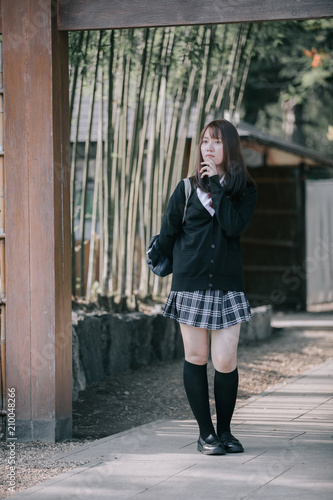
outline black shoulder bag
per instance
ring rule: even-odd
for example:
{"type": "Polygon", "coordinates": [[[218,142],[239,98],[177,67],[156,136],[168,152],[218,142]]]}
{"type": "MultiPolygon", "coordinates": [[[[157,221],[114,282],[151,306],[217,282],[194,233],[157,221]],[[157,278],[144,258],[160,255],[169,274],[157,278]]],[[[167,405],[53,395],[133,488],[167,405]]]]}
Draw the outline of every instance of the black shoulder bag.
{"type": "MultiPolygon", "coordinates": [[[[164,277],[172,273],[172,263],[169,258],[166,257],[162,254],[158,240],[159,235],[154,235],[151,240],[147,252],[146,252],[148,256],[147,263],[152,272],[160,277],[164,277]]],[[[184,212],[183,216],[182,223],[184,223],[187,207],[188,202],[191,192],[191,184],[190,179],[186,178],[187,179],[183,179],[185,186],[185,201],[184,212]]]]}

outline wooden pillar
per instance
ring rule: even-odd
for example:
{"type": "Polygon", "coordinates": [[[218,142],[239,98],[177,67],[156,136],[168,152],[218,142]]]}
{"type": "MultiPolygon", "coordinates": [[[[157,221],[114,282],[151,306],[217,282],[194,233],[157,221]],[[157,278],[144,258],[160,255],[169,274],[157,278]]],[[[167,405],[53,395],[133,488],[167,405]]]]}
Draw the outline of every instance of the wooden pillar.
{"type": "Polygon", "coordinates": [[[4,94],[4,130],[6,185],[6,292],[7,362],[7,387],[16,389],[16,438],[23,441],[36,440],[53,442],[71,437],[72,421],[71,412],[72,390],[71,302],[70,275],[70,210],[68,56],[67,32],[57,32],[55,0],[2,0],[4,94]]]}

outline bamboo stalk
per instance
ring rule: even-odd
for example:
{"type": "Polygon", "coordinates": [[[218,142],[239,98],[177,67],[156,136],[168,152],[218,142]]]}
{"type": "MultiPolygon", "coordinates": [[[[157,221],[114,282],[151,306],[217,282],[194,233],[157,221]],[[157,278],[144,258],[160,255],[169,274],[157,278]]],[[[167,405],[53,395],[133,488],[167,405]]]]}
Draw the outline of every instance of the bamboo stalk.
{"type": "Polygon", "coordinates": [[[239,72],[240,61],[246,41],[250,25],[242,25],[241,35],[237,50],[237,54],[235,60],[235,62],[232,74],[232,83],[230,91],[229,111],[230,117],[233,120],[234,111],[235,105],[234,107],[234,102],[236,90],[238,72],[239,72]]]}
{"type": "MultiPolygon", "coordinates": [[[[71,90],[70,97],[69,116],[70,122],[71,124],[73,114],[75,95],[80,64],[80,59],[81,58],[77,57],[75,63],[74,68],[71,68],[73,72],[73,74],[71,80],[71,90]]],[[[78,47],[80,51],[83,41],[84,35],[84,31],[79,32],[78,47]]]]}
{"type": "Polygon", "coordinates": [[[163,193],[163,186],[165,181],[164,176],[166,141],[165,134],[166,136],[165,126],[166,116],[166,97],[167,75],[167,69],[169,62],[169,56],[168,51],[170,38],[172,33],[168,27],[163,43],[163,48],[161,56],[162,67],[158,93],[157,120],[157,124],[156,131],[157,135],[156,140],[157,154],[158,152],[157,163],[159,176],[158,181],[158,195],[157,218],[159,225],[161,224],[162,215],[163,193]]]}
{"type": "Polygon", "coordinates": [[[212,27],[204,27],[199,35],[201,40],[204,42],[202,49],[202,54],[200,58],[203,60],[197,100],[196,113],[196,117],[194,125],[194,133],[192,137],[190,159],[189,166],[191,172],[194,168],[197,156],[197,148],[199,144],[199,140],[201,125],[203,121],[202,116],[204,110],[205,102],[205,92],[209,59],[209,55],[211,51],[212,33],[212,27]]]}
{"type": "Polygon", "coordinates": [[[99,171],[99,175],[95,181],[98,182],[98,213],[100,225],[99,244],[99,272],[97,278],[100,285],[101,291],[101,295],[107,295],[103,293],[104,262],[103,260],[105,248],[105,244],[104,229],[103,231],[104,225],[104,213],[103,184],[103,169],[105,161],[105,157],[104,160],[99,171]]]}
{"type": "Polygon", "coordinates": [[[148,267],[146,266],[144,261],[146,257],[146,249],[148,245],[147,241],[148,235],[148,226],[150,231],[149,222],[151,213],[150,209],[149,198],[145,196],[147,192],[147,187],[150,186],[150,179],[151,169],[147,168],[147,161],[145,164],[146,154],[146,141],[149,118],[153,95],[154,78],[149,78],[149,86],[146,93],[147,101],[145,105],[144,113],[140,135],[140,142],[138,158],[138,174],[140,174],[135,182],[136,189],[135,191],[134,204],[136,204],[136,219],[138,216],[138,229],[140,244],[141,264],[140,262],[139,293],[142,294],[142,289],[147,289],[148,277],[148,267]]]}
{"type": "MultiPolygon", "coordinates": [[[[159,95],[157,111],[157,126],[156,130],[157,134],[156,141],[157,156],[156,160],[158,175],[158,187],[157,210],[157,216],[158,226],[161,226],[163,211],[162,213],[163,205],[163,188],[165,181],[164,175],[165,163],[166,141],[165,135],[166,135],[165,127],[166,117],[166,97],[167,75],[167,71],[169,64],[169,60],[171,53],[170,38],[173,38],[173,32],[168,28],[164,42],[161,56],[162,66],[161,77],[158,95],[159,95]]],[[[154,284],[154,288],[157,292],[161,285],[161,280],[155,280],[154,284]]]]}
{"type": "MultiPolygon", "coordinates": [[[[139,195],[140,185],[142,181],[142,172],[145,146],[150,108],[152,103],[152,99],[156,99],[157,93],[161,98],[162,92],[158,92],[160,78],[154,78],[154,87],[151,91],[147,92],[148,79],[146,76],[141,97],[142,103],[144,102],[144,94],[149,94],[148,101],[144,115],[140,117],[140,144],[138,154],[138,160],[135,178],[133,185],[133,203],[132,230],[131,239],[133,255],[128,267],[128,274],[133,276],[134,270],[134,246],[136,241],[139,206],[139,195]]],[[[147,219],[148,223],[141,231],[140,237],[141,245],[139,250],[141,255],[145,254],[146,242],[149,224],[149,219],[147,219]]],[[[162,60],[167,52],[168,45],[165,42],[169,41],[164,37],[165,31],[164,29],[160,45],[160,49],[164,43],[164,54],[162,54],[162,60]]],[[[147,58],[145,72],[147,76],[152,55],[153,36],[149,55],[147,58]]],[[[153,129],[156,127],[152,127],[153,136],[151,138],[153,146],[156,152],[157,146],[156,133],[153,129]]],[[[151,168],[154,166],[152,161],[148,170],[148,185],[150,190],[151,168]]],[[[140,260],[141,273],[145,272],[142,267],[142,257],[137,259],[138,263],[140,260]]],[[[150,199],[148,194],[146,207],[148,208],[150,199]]],[[[159,137],[164,137],[164,131],[160,131],[159,137]]],[[[129,280],[129,285],[133,287],[133,281],[129,280]]],[[[144,213],[144,209],[142,205],[142,213],[144,213]]],[[[144,195],[142,189],[140,194],[144,195]]],[[[162,155],[162,162],[165,160],[162,155]]],[[[163,117],[163,123],[166,121],[163,117]]],[[[143,195],[141,202],[143,204],[143,195]]],[[[147,209],[147,213],[151,212],[147,209]]],[[[159,56],[158,61],[161,61],[159,56]]],[[[141,283],[138,287],[141,288],[141,283]]]]}
{"type": "Polygon", "coordinates": [[[99,35],[98,48],[97,46],[94,74],[92,82],[92,89],[90,106],[89,110],[88,127],[88,135],[85,142],[85,151],[81,195],[80,228],[80,237],[81,241],[80,250],[80,291],[82,298],[85,294],[84,271],[84,257],[85,253],[84,249],[85,243],[85,233],[86,211],[87,185],[89,172],[89,168],[91,145],[91,139],[95,99],[97,82],[98,66],[99,62],[101,45],[103,34],[102,30],[99,35]]]}
{"type": "MultiPolygon", "coordinates": [[[[97,232],[98,201],[100,172],[102,169],[104,153],[103,148],[103,107],[104,85],[103,81],[104,75],[103,68],[102,66],[98,68],[98,76],[100,91],[100,108],[99,113],[98,136],[97,149],[95,167],[93,202],[92,212],[91,231],[90,241],[89,258],[86,294],[87,299],[90,300],[91,294],[91,289],[95,276],[95,270],[96,260],[95,247],[97,232]]],[[[102,222],[102,214],[100,214],[100,222],[102,222]]]]}
{"type": "Polygon", "coordinates": [[[203,100],[200,113],[199,132],[198,140],[199,140],[200,132],[203,128],[207,118],[206,106],[211,87],[211,83],[209,75],[209,71],[212,64],[213,47],[216,34],[216,26],[211,26],[206,35],[206,41],[205,56],[205,62],[203,70],[205,74],[205,80],[203,86],[203,100]]]}
{"type": "MultiPolygon", "coordinates": [[[[84,80],[84,72],[82,67],[81,69],[81,76],[80,80],[77,113],[77,118],[76,125],[74,142],[72,147],[71,166],[70,194],[71,198],[71,238],[72,246],[71,244],[72,267],[71,265],[72,273],[72,292],[73,296],[76,296],[76,278],[77,274],[76,269],[76,240],[75,236],[76,230],[75,224],[76,216],[76,206],[78,210],[76,203],[76,182],[77,150],[81,111],[82,99],[84,80]]],[[[86,35],[85,48],[85,57],[86,57],[88,49],[90,34],[89,30],[86,35]]],[[[74,105],[74,93],[76,93],[76,87],[72,89],[73,103],[74,105]]]]}
{"type": "Polygon", "coordinates": [[[115,84],[115,106],[114,138],[113,142],[114,146],[112,160],[112,171],[110,191],[111,203],[114,211],[113,216],[113,232],[112,234],[113,242],[117,242],[114,246],[112,254],[111,269],[112,289],[114,294],[119,296],[120,292],[120,281],[121,277],[120,270],[120,262],[119,258],[120,246],[119,241],[121,237],[120,224],[120,212],[119,208],[121,196],[120,190],[121,188],[120,184],[122,136],[123,125],[122,120],[122,111],[125,76],[125,45],[123,42],[123,32],[120,32],[115,47],[117,55],[115,73],[117,76],[115,84]]]}
{"type": "MultiPolygon", "coordinates": [[[[117,175],[115,184],[117,188],[115,191],[114,201],[115,205],[114,220],[113,235],[113,241],[118,243],[120,232],[120,213],[119,215],[120,209],[120,191],[119,187],[120,183],[119,175],[117,175]]],[[[112,279],[114,294],[119,296],[119,281],[120,277],[119,266],[119,254],[116,247],[113,252],[112,257],[112,279]]]]}
{"type": "MultiPolygon", "coordinates": [[[[156,121],[157,99],[159,88],[159,78],[153,78],[152,84],[152,88],[150,97],[150,101],[147,107],[147,119],[150,115],[150,128],[147,147],[146,160],[146,165],[145,174],[146,178],[143,202],[143,212],[145,232],[144,237],[144,243],[146,249],[152,234],[157,226],[156,219],[157,204],[156,203],[157,191],[154,187],[154,168],[156,156],[156,146],[155,142],[156,138],[156,121]]],[[[158,55],[157,60],[160,61],[162,47],[160,42],[158,50],[158,55]]],[[[157,67],[151,69],[152,74],[157,71],[157,67]]]]}
{"type": "MultiPolygon", "coordinates": [[[[114,242],[116,242],[119,235],[119,176],[117,171],[118,161],[119,138],[120,118],[120,110],[119,107],[116,111],[116,117],[114,131],[114,146],[112,164],[112,171],[110,192],[112,211],[111,213],[113,230],[111,236],[114,242]]],[[[117,286],[118,282],[118,256],[117,247],[115,247],[112,252],[111,261],[111,275],[112,291],[116,294],[118,290],[117,286]]]]}
{"type": "Polygon", "coordinates": [[[184,94],[184,88],[183,83],[180,83],[178,87],[176,96],[174,104],[172,108],[170,122],[170,129],[165,164],[165,169],[164,176],[165,180],[164,184],[163,201],[163,209],[165,209],[169,197],[170,191],[171,167],[174,163],[175,153],[176,148],[175,147],[177,139],[177,133],[182,106],[184,94]]]}
{"type": "Polygon", "coordinates": [[[112,190],[112,169],[113,167],[112,152],[115,142],[114,133],[114,120],[113,103],[114,81],[113,68],[114,70],[115,48],[114,43],[115,39],[113,30],[110,31],[110,46],[108,72],[109,72],[108,85],[107,131],[106,152],[106,162],[103,163],[105,172],[103,176],[104,184],[104,206],[103,211],[100,216],[101,228],[103,227],[103,248],[101,254],[100,264],[103,268],[101,284],[102,295],[106,296],[112,289],[111,268],[113,248],[112,247],[112,238],[114,219],[114,207],[113,203],[114,199],[111,194],[112,190]]]}
{"type": "MultiPolygon", "coordinates": [[[[156,221],[155,217],[156,213],[156,190],[154,190],[154,182],[155,178],[154,173],[154,145],[155,135],[154,131],[155,125],[155,121],[156,99],[153,98],[151,104],[151,113],[150,133],[148,138],[147,157],[147,168],[146,173],[147,179],[146,183],[145,206],[145,217],[147,232],[151,235],[156,234],[156,221]]],[[[148,289],[150,287],[153,277],[151,272],[149,275],[149,280],[148,289]]],[[[156,94],[157,85],[154,85],[154,94],[156,94]]]]}
{"type": "Polygon", "coordinates": [[[245,65],[242,78],[236,105],[235,107],[235,111],[239,110],[241,106],[243,98],[246,83],[251,61],[252,60],[253,52],[258,36],[260,28],[260,25],[251,25],[248,35],[248,37],[251,33],[251,40],[245,65]]]}
{"type": "Polygon", "coordinates": [[[230,56],[226,77],[223,79],[221,87],[219,92],[217,98],[215,105],[215,110],[214,115],[217,115],[217,112],[220,112],[222,103],[222,100],[224,96],[225,91],[230,82],[232,76],[232,72],[236,56],[237,49],[240,36],[241,32],[241,25],[238,27],[232,43],[232,52],[230,56]]]}
{"type": "MultiPolygon", "coordinates": [[[[143,127],[140,134],[140,145],[138,155],[138,163],[136,171],[136,175],[133,194],[133,212],[131,220],[132,222],[132,230],[131,239],[133,246],[133,252],[134,250],[134,244],[137,235],[137,231],[139,231],[139,236],[141,244],[140,253],[145,255],[146,247],[146,237],[147,231],[146,224],[147,222],[144,218],[143,189],[143,180],[142,175],[146,137],[148,125],[148,111],[147,109],[143,123],[143,127]],[[144,225],[140,224],[142,218],[144,225]]],[[[140,276],[142,276],[148,269],[142,268],[142,264],[140,264],[141,271],[140,276]]],[[[133,254],[132,261],[130,269],[133,269],[134,261],[134,252],[133,254]]],[[[131,280],[128,284],[129,287],[133,285],[131,280]]],[[[140,283],[137,288],[142,288],[140,283]]],[[[139,278],[139,283],[142,281],[139,278]]]]}
{"type": "MultiPolygon", "coordinates": [[[[161,137],[161,127],[164,126],[160,123],[165,120],[163,112],[164,97],[163,96],[165,91],[162,78],[163,67],[157,72],[158,77],[154,80],[156,96],[155,112],[154,113],[155,117],[152,129],[152,137],[153,153],[151,157],[153,168],[153,172],[152,211],[153,215],[152,220],[153,235],[159,232],[161,215],[161,194],[160,190],[161,180],[161,162],[163,162],[163,153],[161,153],[163,139],[161,137]]],[[[158,48],[159,52],[158,61],[162,62],[165,57],[167,46],[167,31],[163,29],[160,43],[158,48]]],[[[153,290],[157,290],[159,285],[159,280],[157,276],[153,276],[153,290]]],[[[159,63],[157,67],[161,66],[159,63]]]]}
{"type": "Polygon", "coordinates": [[[216,80],[213,84],[210,94],[207,99],[205,111],[206,115],[210,112],[213,107],[213,103],[216,98],[217,91],[221,84],[223,78],[223,74],[226,61],[228,56],[228,52],[226,49],[226,42],[228,30],[228,25],[221,25],[217,27],[219,28],[215,34],[215,37],[220,37],[220,32],[222,28],[223,34],[221,46],[220,51],[220,55],[221,53],[219,68],[216,80]]]}
{"type": "Polygon", "coordinates": [[[146,249],[149,243],[151,236],[151,228],[161,223],[160,222],[162,214],[163,198],[163,191],[165,179],[163,174],[166,158],[166,131],[165,133],[166,119],[165,113],[166,105],[166,78],[171,57],[174,38],[174,29],[163,30],[163,34],[159,48],[160,55],[157,60],[162,62],[162,71],[154,70],[161,74],[159,79],[154,79],[150,102],[150,108],[154,111],[152,116],[156,117],[151,128],[151,135],[149,140],[150,162],[147,170],[146,195],[146,202],[144,206],[143,201],[143,190],[137,190],[137,196],[139,196],[139,213],[144,214],[146,210],[147,218],[143,215],[144,223],[143,228],[139,221],[141,241],[141,276],[144,279],[140,283],[139,290],[145,290],[148,294],[148,285],[149,281],[148,270],[146,263],[146,249]],[[157,209],[150,210],[150,194],[152,187],[152,182],[154,182],[155,187],[153,191],[153,205],[157,209]],[[157,167],[153,174],[153,168],[155,164],[157,167]],[[158,191],[156,191],[156,177],[157,179],[158,191]],[[155,103],[158,94],[158,104],[155,103]],[[150,216],[153,211],[153,218],[150,216]]]}
{"type": "MultiPolygon", "coordinates": [[[[125,298],[126,278],[126,243],[125,236],[127,232],[128,210],[128,172],[126,168],[130,166],[126,163],[127,145],[127,129],[130,76],[131,58],[129,53],[124,56],[124,65],[125,69],[123,83],[123,89],[121,109],[120,130],[120,138],[119,136],[120,145],[119,149],[120,155],[120,160],[119,164],[120,170],[120,200],[119,221],[119,226],[120,230],[119,235],[118,260],[119,265],[118,270],[118,285],[117,289],[122,302],[125,298]]],[[[129,41],[132,42],[132,30],[129,30],[129,41]]]]}
{"type": "MultiPolygon", "coordinates": [[[[113,126],[113,143],[111,173],[111,177],[109,189],[110,195],[110,215],[112,231],[110,234],[111,241],[116,242],[113,246],[111,256],[111,277],[109,281],[109,287],[106,286],[105,271],[103,271],[102,288],[102,294],[106,295],[109,290],[114,294],[118,294],[119,262],[118,260],[119,254],[118,242],[119,238],[119,201],[120,179],[119,177],[121,137],[120,131],[121,111],[121,107],[124,78],[124,44],[122,43],[122,33],[118,33],[118,39],[114,38],[112,47],[114,52],[112,56],[114,60],[115,76],[115,80],[113,83],[114,93],[113,126]],[[117,47],[119,44],[119,50],[117,47]]],[[[105,245],[104,253],[110,251],[107,247],[107,241],[105,245]]],[[[108,106],[111,105],[109,100],[108,106]]]]}
{"type": "Polygon", "coordinates": [[[146,250],[147,248],[145,236],[146,230],[144,216],[144,187],[143,183],[140,183],[139,190],[139,231],[141,242],[141,265],[139,287],[139,294],[144,297],[148,297],[149,268],[146,263],[147,259],[146,250]]]}
{"type": "Polygon", "coordinates": [[[131,165],[131,175],[128,204],[129,204],[126,240],[126,247],[127,251],[126,260],[126,296],[131,299],[133,292],[133,272],[135,248],[135,242],[137,215],[137,184],[140,183],[142,163],[140,159],[139,145],[143,127],[146,131],[146,124],[142,123],[143,117],[144,100],[149,71],[148,70],[150,61],[151,53],[148,49],[150,29],[145,29],[144,46],[141,56],[140,66],[141,70],[136,91],[135,106],[128,150],[128,156],[127,160],[131,165]]]}
{"type": "Polygon", "coordinates": [[[185,147],[187,135],[187,131],[191,107],[194,98],[193,94],[193,90],[195,79],[197,72],[197,66],[193,65],[189,78],[188,85],[186,91],[182,113],[180,117],[180,122],[178,128],[178,133],[175,157],[177,158],[177,165],[175,165],[171,179],[170,191],[174,190],[177,184],[181,179],[184,160],[185,147]]]}
{"type": "MultiPolygon", "coordinates": [[[[165,162],[165,178],[163,198],[163,208],[165,209],[170,195],[171,187],[171,167],[174,163],[176,151],[177,136],[182,108],[185,95],[185,86],[187,87],[188,82],[187,80],[189,68],[189,58],[187,54],[187,49],[190,43],[183,44],[184,49],[183,49],[181,65],[183,69],[177,90],[172,99],[173,103],[172,108],[170,111],[170,124],[169,135],[166,148],[167,154],[165,162]]],[[[187,40],[191,29],[188,27],[185,34],[185,40],[187,40]]],[[[175,43],[177,45],[177,39],[175,43]]]]}

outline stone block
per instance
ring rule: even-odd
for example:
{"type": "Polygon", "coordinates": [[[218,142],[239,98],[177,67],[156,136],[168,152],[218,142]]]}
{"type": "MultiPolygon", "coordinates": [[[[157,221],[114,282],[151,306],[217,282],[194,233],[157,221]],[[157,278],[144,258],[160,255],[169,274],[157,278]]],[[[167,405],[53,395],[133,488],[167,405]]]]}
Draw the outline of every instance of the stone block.
{"type": "Polygon", "coordinates": [[[184,356],[183,344],[178,323],[176,321],[165,318],[160,314],[158,314],[153,317],[153,339],[152,339],[154,351],[158,359],[162,361],[170,361],[181,358],[184,356]]]}
{"type": "Polygon", "coordinates": [[[85,375],[80,358],[79,347],[79,340],[76,332],[74,326],[72,326],[72,397],[73,401],[77,400],[79,395],[79,391],[85,390],[86,386],[86,379],[85,375]]]}
{"type": "Polygon", "coordinates": [[[131,326],[131,368],[136,368],[149,365],[155,357],[155,355],[152,343],[153,335],[153,316],[146,315],[142,313],[138,312],[127,315],[127,320],[131,326]]]}
{"type": "Polygon", "coordinates": [[[102,352],[107,340],[103,334],[101,317],[89,315],[80,315],[75,329],[78,336],[80,357],[82,365],[86,378],[87,384],[104,379],[106,374],[104,369],[102,352]]]}
{"type": "Polygon", "coordinates": [[[118,314],[111,314],[109,322],[109,339],[110,337],[108,352],[108,363],[107,374],[112,376],[125,371],[131,367],[131,343],[132,331],[130,318],[127,318],[128,315],[118,314]]]}
{"type": "Polygon", "coordinates": [[[240,342],[244,342],[259,341],[267,338],[271,336],[272,334],[271,320],[273,311],[271,305],[262,306],[251,309],[252,319],[248,322],[241,324],[240,337],[240,342]]]}
{"type": "Polygon", "coordinates": [[[176,331],[175,340],[175,358],[173,359],[181,359],[185,357],[183,342],[179,323],[175,321],[174,326],[176,331]]]}
{"type": "Polygon", "coordinates": [[[152,343],[155,354],[157,358],[162,361],[170,361],[174,359],[175,345],[175,335],[176,331],[175,329],[174,322],[169,320],[158,314],[153,317],[153,334],[152,343]]]}

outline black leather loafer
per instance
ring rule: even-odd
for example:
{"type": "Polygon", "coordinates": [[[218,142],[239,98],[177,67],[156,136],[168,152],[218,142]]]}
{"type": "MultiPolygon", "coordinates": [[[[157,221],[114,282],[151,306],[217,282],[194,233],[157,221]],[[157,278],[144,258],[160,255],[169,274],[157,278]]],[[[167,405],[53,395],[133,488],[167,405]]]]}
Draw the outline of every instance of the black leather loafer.
{"type": "Polygon", "coordinates": [[[226,454],[226,450],[225,448],[217,436],[211,434],[204,440],[203,440],[200,435],[197,444],[197,450],[202,453],[206,455],[222,455],[226,454]]]}
{"type": "Polygon", "coordinates": [[[244,452],[244,449],[240,441],[229,432],[223,432],[220,437],[220,439],[225,448],[227,453],[237,453],[244,452]]]}

